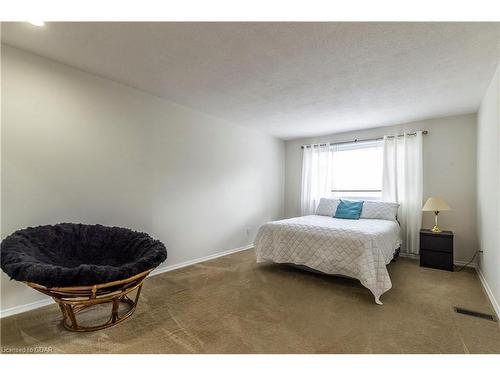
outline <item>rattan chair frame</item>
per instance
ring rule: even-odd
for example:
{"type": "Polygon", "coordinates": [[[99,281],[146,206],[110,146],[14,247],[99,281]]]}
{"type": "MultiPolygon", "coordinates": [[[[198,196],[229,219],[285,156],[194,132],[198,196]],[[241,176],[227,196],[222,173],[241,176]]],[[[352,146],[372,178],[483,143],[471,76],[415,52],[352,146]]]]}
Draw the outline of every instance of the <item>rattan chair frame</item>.
{"type": "Polygon", "coordinates": [[[115,325],[130,317],[136,309],[145,278],[146,278],[153,269],[148,270],[126,279],[89,286],[56,287],[50,288],[34,283],[27,282],[27,285],[42,293],[52,297],[59,306],[63,317],[62,324],[67,330],[81,332],[95,331],[107,328],[115,325]],[[110,318],[105,323],[96,325],[84,326],[78,323],[77,316],[81,311],[96,305],[107,303],[112,305],[110,318]],[[119,309],[120,303],[127,305],[128,309],[123,313],[119,314],[119,309]],[[131,299],[129,295],[136,290],[135,298],[131,299]]]}

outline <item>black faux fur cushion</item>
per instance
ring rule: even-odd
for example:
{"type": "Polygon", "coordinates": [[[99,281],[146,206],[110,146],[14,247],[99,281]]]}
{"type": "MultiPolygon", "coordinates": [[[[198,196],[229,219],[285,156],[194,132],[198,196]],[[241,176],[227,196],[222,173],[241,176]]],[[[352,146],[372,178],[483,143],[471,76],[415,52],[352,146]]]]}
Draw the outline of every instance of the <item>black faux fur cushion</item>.
{"type": "Polygon", "coordinates": [[[129,278],[139,273],[156,267],[167,258],[167,251],[164,244],[146,234],[119,227],[108,227],[100,225],[91,225],[67,223],[62,224],[31,227],[16,231],[1,242],[1,269],[15,280],[32,282],[49,287],[78,286],[92,285],[129,278]]]}

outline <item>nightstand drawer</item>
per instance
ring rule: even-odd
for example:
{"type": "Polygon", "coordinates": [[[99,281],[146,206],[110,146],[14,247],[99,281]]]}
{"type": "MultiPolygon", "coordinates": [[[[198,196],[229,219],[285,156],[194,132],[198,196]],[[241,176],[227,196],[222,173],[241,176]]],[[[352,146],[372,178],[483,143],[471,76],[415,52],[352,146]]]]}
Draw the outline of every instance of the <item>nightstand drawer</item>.
{"type": "Polygon", "coordinates": [[[422,249],[420,251],[420,266],[440,269],[444,270],[453,271],[453,253],[434,251],[430,251],[422,249]]]}
{"type": "Polygon", "coordinates": [[[453,236],[444,236],[421,234],[420,239],[420,247],[421,249],[438,251],[441,252],[453,253],[453,236]]]}

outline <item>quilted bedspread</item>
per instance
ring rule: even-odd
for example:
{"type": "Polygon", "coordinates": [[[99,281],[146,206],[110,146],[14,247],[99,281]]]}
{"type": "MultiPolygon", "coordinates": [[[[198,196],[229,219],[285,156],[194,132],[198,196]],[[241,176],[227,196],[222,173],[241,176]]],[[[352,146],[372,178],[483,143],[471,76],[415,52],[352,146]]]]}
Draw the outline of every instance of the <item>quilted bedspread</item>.
{"type": "Polygon", "coordinates": [[[260,227],[255,240],[255,249],[257,257],[257,262],[271,261],[277,263],[289,263],[306,266],[324,273],[342,275],[357,279],[374,294],[376,304],[382,304],[379,297],[393,286],[385,266],[392,260],[395,250],[401,245],[399,224],[395,221],[375,219],[348,220],[316,215],[310,215],[284,220],[269,222],[260,227]]]}

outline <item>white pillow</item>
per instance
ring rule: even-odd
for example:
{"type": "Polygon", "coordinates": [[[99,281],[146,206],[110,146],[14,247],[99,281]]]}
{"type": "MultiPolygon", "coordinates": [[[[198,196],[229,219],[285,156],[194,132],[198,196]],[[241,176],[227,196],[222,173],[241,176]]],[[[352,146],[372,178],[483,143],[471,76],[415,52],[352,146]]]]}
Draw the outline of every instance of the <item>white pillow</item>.
{"type": "Polygon", "coordinates": [[[336,211],[339,200],[335,199],[321,198],[317,208],[316,211],[316,215],[327,216],[333,217],[336,211]]]}
{"type": "Polygon", "coordinates": [[[396,220],[399,204],[392,202],[370,201],[364,201],[362,212],[360,218],[373,219],[396,220]]]}

